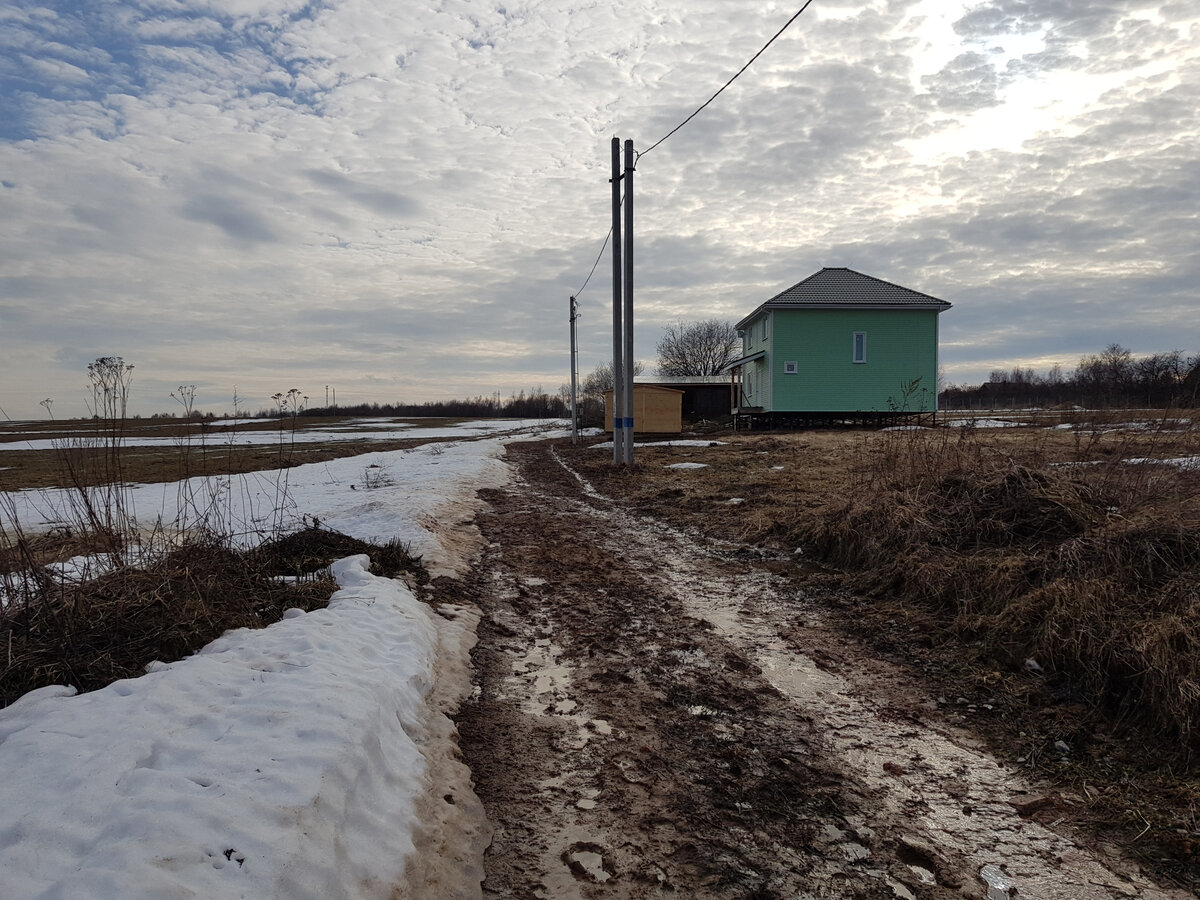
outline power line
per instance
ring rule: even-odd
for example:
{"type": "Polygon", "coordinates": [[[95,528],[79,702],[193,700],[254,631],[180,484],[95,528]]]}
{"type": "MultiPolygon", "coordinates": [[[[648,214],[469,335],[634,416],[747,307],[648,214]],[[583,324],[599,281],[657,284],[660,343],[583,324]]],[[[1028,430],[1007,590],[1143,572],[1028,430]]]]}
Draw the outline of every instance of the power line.
{"type": "Polygon", "coordinates": [[[768,47],[789,28],[809,6],[813,0],[807,0],[804,4],[762,48],[718,90],[704,103],[663,137],[646,149],[637,154],[638,158],[654,149],[665,141],[687,124],[710,104],[743,73],[747,70],[768,47]]]}
{"type": "Polygon", "coordinates": [[[574,295],[577,299],[589,282],[603,256],[608,243],[612,236],[613,230],[611,226],[599,253],[588,276],[580,289],[574,295]]]}
{"type": "MultiPolygon", "coordinates": [[[[635,161],[661,144],[687,124],[709,105],[759,58],[800,16],[813,1],[807,0],[803,5],[734,75],[703,104],[665,135],[645,150],[635,153],[635,161]]],[[[613,234],[614,229],[610,228],[590,272],[575,297],[579,297],[587,286],[595,272],[613,234]]]]}

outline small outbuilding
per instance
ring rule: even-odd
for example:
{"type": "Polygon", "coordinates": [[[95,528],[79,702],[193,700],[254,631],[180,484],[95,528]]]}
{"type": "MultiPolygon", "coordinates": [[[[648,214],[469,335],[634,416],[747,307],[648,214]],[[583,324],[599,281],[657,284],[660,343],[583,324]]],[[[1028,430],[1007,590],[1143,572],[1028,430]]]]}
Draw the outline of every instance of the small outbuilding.
{"type": "Polygon", "coordinates": [[[731,404],[730,378],[726,375],[694,376],[635,376],[635,383],[674,389],[682,392],[682,419],[687,422],[694,422],[704,419],[726,419],[730,416],[731,404]]]}
{"type": "MultiPolygon", "coordinates": [[[[682,430],[682,405],[683,391],[653,385],[635,384],[633,391],[633,414],[635,434],[649,433],[679,434],[682,430]]],[[[613,431],[613,390],[605,391],[605,430],[609,432],[613,431]]]]}

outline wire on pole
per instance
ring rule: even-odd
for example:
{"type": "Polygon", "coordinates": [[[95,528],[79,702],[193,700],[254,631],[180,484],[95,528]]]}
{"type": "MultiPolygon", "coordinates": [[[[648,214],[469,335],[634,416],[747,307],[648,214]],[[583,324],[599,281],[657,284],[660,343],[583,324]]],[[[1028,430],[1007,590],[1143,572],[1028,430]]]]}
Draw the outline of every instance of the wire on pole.
{"type": "Polygon", "coordinates": [[[612,230],[611,226],[605,238],[600,251],[593,265],[589,274],[581,287],[575,294],[576,300],[590,281],[595,272],[612,236],[612,230]]]}
{"type": "Polygon", "coordinates": [[[636,159],[653,150],[669,138],[687,124],[710,104],[756,61],[768,47],[790,27],[809,6],[813,0],[806,0],[802,7],[759,50],[752,58],[703,104],[665,135],[645,150],[637,153],[636,159]]]}

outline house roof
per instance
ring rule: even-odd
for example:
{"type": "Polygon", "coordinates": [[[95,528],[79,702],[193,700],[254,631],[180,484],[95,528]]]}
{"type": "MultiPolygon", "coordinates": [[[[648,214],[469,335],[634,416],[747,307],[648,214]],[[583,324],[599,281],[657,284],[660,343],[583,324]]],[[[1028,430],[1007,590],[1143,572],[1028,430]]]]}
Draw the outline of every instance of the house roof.
{"type": "Polygon", "coordinates": [[[743,366],[747,363],[766,356],[766,351],[757,351],[734,360],[730,362],[722,369],[722,373],[728,373],[735,369],[743,366]]]}
{"type": "Polygon", "coordinates": [[[837,267],[826,267],[766,301],[736,325],[739,330],[767,309],[823,309],[838,308],[921,309],[941,311],[951,308],[951,304],[938,298],[845,268],[837,267]]]}
{"type": "Polygon", "coordinates": [[[729,379],[723,375],[689,376],[646,376],[634,376],[635,385],[645,384],[666,387],[683,388],[701,386],[717,385],[725,387],[729,386],[729,379]]]}

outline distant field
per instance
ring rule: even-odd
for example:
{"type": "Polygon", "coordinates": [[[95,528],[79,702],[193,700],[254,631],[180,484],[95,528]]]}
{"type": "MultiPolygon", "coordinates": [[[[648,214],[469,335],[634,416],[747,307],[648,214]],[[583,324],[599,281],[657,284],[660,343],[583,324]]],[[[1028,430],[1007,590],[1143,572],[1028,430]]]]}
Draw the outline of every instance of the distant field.
{"type": "MultiPolygon", "coordinates": [[[[124,481],[140,483],[168,482],[195,476],[245,473],[332,459],[364,452],[400,449],[431,441],[468,438],[472,432],[460,427],[470,420],[447,418],[300,418],[279,420],[259,419],[184,421],[169,419],[130,420],[122,426],[120,461],[124,481]]],[[[92,419],[57,422],[9,422],[0,427],[0,491],[71,486],[77,473],[89,476],[103,468],[96,463],[105,454],[108,435],[92,419]]]]}

